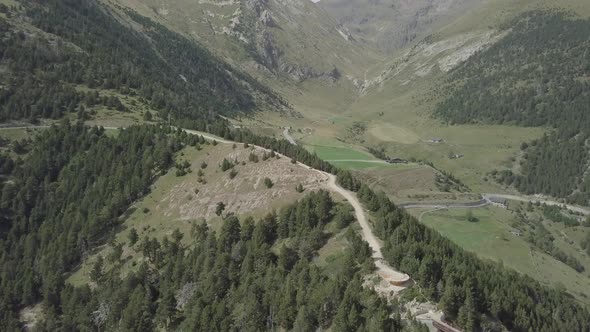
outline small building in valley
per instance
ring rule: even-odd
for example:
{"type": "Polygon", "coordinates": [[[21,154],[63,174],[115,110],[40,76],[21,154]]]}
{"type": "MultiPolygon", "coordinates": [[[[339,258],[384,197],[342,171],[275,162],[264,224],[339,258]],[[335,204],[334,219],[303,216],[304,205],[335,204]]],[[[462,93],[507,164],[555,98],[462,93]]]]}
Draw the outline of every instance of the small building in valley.
{"type": "Polygon", "coordinates": [[[404,159],[400,158],[390,158],[392,157],[388,158],[387,157],[386,161],[391,164],[408,164],[408,161],[404,159]]]}
{"type": "Polygon", "coordinates": [[[498,197],[490,197],[489,200],[492,205],[506,209],[508,208],[508,202],[506,199],[498,197]]]}

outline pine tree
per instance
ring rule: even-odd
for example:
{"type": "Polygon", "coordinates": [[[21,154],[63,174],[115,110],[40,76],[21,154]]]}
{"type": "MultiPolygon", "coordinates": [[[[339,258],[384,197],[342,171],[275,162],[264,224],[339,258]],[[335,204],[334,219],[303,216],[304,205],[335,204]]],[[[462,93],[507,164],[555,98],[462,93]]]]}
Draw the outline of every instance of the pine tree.
{"type": "Polygon", "coordinates": [[[215,212],[217,216],[221,216],[226,207],[225,203],[221,202],[218,202],[216,206],[216,208],[215,212]]]}
{"type": "Polygon", "coordinates": [[[97,259],[93,265],[92,269],[90,273],[90,277],[92,281],[97,282],[102,278],[104,265],[104,260],[103,258],[100,254],[97,259]]]}
{"type": "Polygon", "coordinates": [[[304,188],[302,184],[300,183],[299,183],[296,188],[296,190],[298,193],[302,193],[304,190],[304,188]]]}

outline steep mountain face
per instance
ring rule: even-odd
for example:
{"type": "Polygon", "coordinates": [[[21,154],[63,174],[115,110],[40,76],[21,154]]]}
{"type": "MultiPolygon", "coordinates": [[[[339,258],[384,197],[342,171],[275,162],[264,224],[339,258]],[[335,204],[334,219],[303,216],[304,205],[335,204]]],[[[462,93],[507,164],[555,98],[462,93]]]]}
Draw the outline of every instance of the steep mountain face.
{"type": "Polygon", "coordinates": [[[376,62],[379,56],[362,44],[352,38],[351,34],[334,20],[320,7],[308,1],[282,0],[278,1],[252,0],[208,1],[189,2],[182,0],[118,0],[109,3],[124,6],[153,19],[207,46],[214,52],[224,57],[233,64],[252,72],[282,76],[298,81],[309,79],[321,79],[332,82],[345,75],[361,76],[365,68],[376,62]]]}
{"type": "Polygon", "coordinates": [[[399,49],[415,40],[419,36],[433,32],[433,27],[460,16],[467,10],[483,2],[483,0],[343,0],[323,0],[317,3],[338,20],[340,24],[350,32],[352,37],[374,45],[383,51],[390,52],[399,49]]]}

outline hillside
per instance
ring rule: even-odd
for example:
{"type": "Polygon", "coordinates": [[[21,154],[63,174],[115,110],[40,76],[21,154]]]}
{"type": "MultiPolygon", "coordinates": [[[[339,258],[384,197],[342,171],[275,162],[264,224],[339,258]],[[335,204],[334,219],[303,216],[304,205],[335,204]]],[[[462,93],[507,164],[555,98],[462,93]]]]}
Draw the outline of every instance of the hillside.
{"type": "Polygon", "coordinates": [[[285,0],[0,0],[0,331],[383,331],[426,332],[435,322],[466,331],[590,331],[590,209],[590,196],[588,115],[589,91],[590,4],[579,0],[419,0],[415,1],[285,0]]]}
{"type": "Polygon", "coordinates": [[[328,0],[322,0],[318,4],[334,17],[345,27],[350,31],[352,36],[375,46],[386,53],[391,53],[402,48],[415,40],[430,34],[437,30],[441,26],[464,14],[467,10],[480,4],[482,0],[446,0],[433,2],[425,0],[413,1],[328,0]]]}
{"type": "Polygon", "coordinates": [[[175,120],[213,119],[215,114],[231,114],[254,111],[272,106],[277,110],[281,110],[283,102],[267,88],[249,76],[238,71],[213,56],[204,48],[144,17],[130,11],[113,11],[93,1],[65,1],[51,0],[42,4],[32,1],[22,1],[19,6],[6,7],[6,14],[0,15],[0,49],[2,53],[2,89],[0,93],[1,108],[0,115],[1,120],[26,119],[34,122],[41,118],[57,119],[73,113],[84,119],[90,113],[85,111],[99,105],[124,113],[130,109],[121,102],[121,95],[137,98],[136,102],[148,109],[155,109],[163,120],[169,116],[175,120]],[[115,91],[107,98],[100,98],[98,91],[115,91]]]}
{"type": "Polygon", "coordinates": [[[370,330],[401,326],[400,317],[389,318],[390,307],[374,293],[362,287],[363,275],[371,272],[373,264],[368,247],[354,231],[337,241],[346,249],[338,255],[347,265],[337,277],[310,262],[326,242],[354,220],[350,210],[338,205],[327,191],[313,191],[318,186],[311,178],[317,171],[295,165],[285,158],[264,158],[264,153],[246,148],[220,147],[197,136],[159,126],[134,126],[110,136],[102,129],[64,123],[41,132],[28,146],[25,164],[2,155],[0,171],[11,180],[1,182],[0,223],[1,266],[0,327],[5,331],[19,330],[21,323],[42,330],[105,329],[123,328],[127,330],[149,331],[157,329],[229,330],[231,325],[260,330],[265,326],[270,315],[277,326],[308,329],[319,326],[341,328],[364,326],[370,330]],[[109,254],[93,259],[89,281],[73,286],[64,278],[100,244],[109,242],[109,254]],[[186,210],[195,207],[198,216],[201,203],[207,212],[212,202],[220,199],[227,201],[227,208],[217,213],[224,216],[208,224],[197,221],[187,224],[186,210]],[[194,205],[177,206],[181,201],[162,198],[162,208],[145,203],[161,193],[194,195],[194,205]],[[240,213],[240,203],[264,213],[264,217],[238,219],[232,212],[240,213]],[[251,176],[260,166],[284,171],[266,175],[274,180],[274,185],[251,176]],[[204,174],[190,171],[184,162],[191,154],[197,157],[191,161],[209,162],[208,166],[196,165],[204,174]],[[234,176],[226,162],[214,165],[224,156],[246,162],[232,167],[238,171],[234,176]],[[134,218],[130,204],[146,196],[134,218]],[[295,183],[305,183],[304,193],[296,193],[295,183]],[[270,213],[276,202],[282,207],[280,215],[270,213]],[[296,309],[295,298],[310,309],[296,309]],[[254,196],[260,197],[259,206],[252,206],[254,196]],[[214,191],[223,182],[228,190],[214,191]],[[349,312],[356,312],[359,318],[349,319],[349,312]],[[122,225],[126,232],[115,235],[122,225]],[[180,220],[169,211],[180,212],[180,220]],[[231,194],[230,187],[242,193],[231,194]],[[169,170],[175,163],[176,173],[169,170]],[[190,193],[182,192],[189,185],[190,193]],[[258,162],[251,156],[260,155],[258,162]]]}
{"type": "Polygon", "coordinates": [[[112,0],[107,2],[115,7],[120,5],[138,12],[202,44],[237,67],[256,75],[269,79],[285,79],[299,82],[310,79],[318,79],[326,83],[335,82],[348,76],[362,77],[366,68],[380,59],[378,54],[352,38],[349,32],[335,21],[320,7],[309,1],[271,1],[261,0],[209,1],[196,1],[176,0],[172,1],[152,0],[145,1],[131,0],[112,0]]]}
{"type": "Polygon", "coordinates": [[[521,148],[524,152],[519,173],[504,171],[495,176],[503,183],[514,186],[521,191],[530,194],[540,193],[566,198],[571,202],[588,205],[590,197],[586,178],[588,155],[586,144],[590,124],[586,109],[590,102],[590,67],[587,60],[587,52],[590,47],[590,20],[577,18],[562,12],[535,11],[522,15],[506,26],[511,28],[509,34],[487,50],[470,59],[451,73],[448,79],[450,86],[443,92],[451,95],[437,106],[435,115],[451,123],[493,123],[523,126],[552,127],[554,131],[533,142],[524,142],[521,148]]]}

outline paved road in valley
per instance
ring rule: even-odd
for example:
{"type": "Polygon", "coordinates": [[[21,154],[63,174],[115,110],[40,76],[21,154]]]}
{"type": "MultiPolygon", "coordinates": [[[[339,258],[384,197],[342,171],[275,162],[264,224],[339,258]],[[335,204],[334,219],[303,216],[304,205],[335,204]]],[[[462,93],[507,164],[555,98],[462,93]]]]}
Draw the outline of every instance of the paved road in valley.
{"type": "Polygon", "coordinates": [[[417,202],[401,203],[397,205],[406,209],[410,209],[427,208],[431,209],[442,208],[452,209],[465,208],[475,208],[484,207],[492,203],[486,199],[481,199],[483,200],[468,202],[417,202]]]}
{"type": "Polygon", "coordinates": [[[484,199],[501,198],[501,199],[512,200],[516,201],[537,203],[555,206],[565,207],[570,210],[576,212],[586,215],[590,215],[590,209],[572,205],[549,200],[542,199],[534,197],[526,196],[509,195],[503,194],[496,194],[484,193],[482,195],[484,199]]]}

